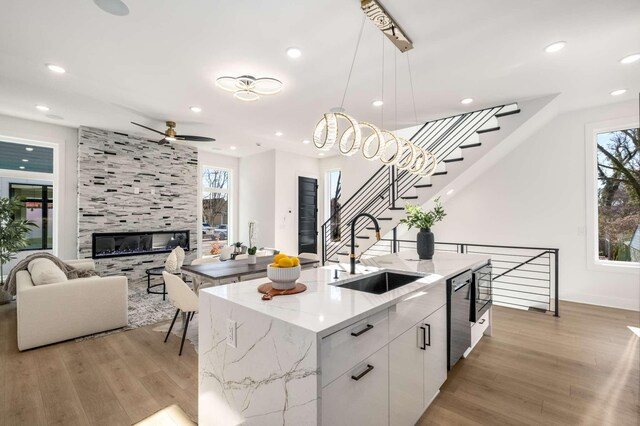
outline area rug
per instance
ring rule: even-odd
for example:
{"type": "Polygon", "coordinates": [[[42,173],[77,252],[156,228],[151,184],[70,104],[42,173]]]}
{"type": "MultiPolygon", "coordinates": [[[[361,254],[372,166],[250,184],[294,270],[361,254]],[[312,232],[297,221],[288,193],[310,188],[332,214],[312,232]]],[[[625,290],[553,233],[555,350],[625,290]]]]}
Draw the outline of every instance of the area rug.
{"type": "MultiPolygon", "coordinates": [[[[197,354],[198,351],[198,314],[196,313],[193,318],[189,323],[187,331],[186,339],[193,345],[197,354]]],[[[176,321],[171,333],[177,336],[181,339],[183,331],[182,315],[180,315],[176,321]]],[[[161,332],[166,334],[169,328],[171,323],[169,322],[152,329],[152,331],[157,332],[161,332]]],[[[175,316],[175,311],[173,313],[175,316]]]]}
{"type": "Polygon", "coordinates": [[[162,295],[156,294],[148,294],[146,288],[146,280],[143,282],[130,282],[128,292],[128,325],[125,327],[78,338],[74,340],[81,341],[91,339],[154,324],[172,319],[176,309],[170,304],[168,300],[163,300],[162,295]]]}

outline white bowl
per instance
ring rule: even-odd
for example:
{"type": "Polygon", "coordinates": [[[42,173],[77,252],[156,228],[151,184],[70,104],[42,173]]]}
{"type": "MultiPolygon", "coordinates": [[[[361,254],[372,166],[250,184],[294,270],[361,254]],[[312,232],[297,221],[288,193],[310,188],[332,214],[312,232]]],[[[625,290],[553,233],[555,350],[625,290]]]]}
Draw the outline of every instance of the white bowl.
{"type": "Polygon", "coordinates": [[[295,287],[296,281],[300,276],[300,272],[301,270],[300,266],[285,268],[273,267],[270,265],[268,265],[267,270],[267,276],[272,283],[274,289],[282,290],[291,289],[295,287]]]}

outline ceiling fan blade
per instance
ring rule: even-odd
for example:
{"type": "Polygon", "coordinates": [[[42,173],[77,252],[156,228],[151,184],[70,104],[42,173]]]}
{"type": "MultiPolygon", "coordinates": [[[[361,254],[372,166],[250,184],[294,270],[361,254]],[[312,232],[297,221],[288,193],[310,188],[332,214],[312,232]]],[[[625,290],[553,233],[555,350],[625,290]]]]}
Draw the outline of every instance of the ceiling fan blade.
{"type": "Polygon", "coordinates": [[[196,142],[212,142],[216,140],[216,139],[208,137],[199,136],[183,135],[176,135],[175,138],[179,140],[193,141],[196,142]]]}
{"type": "Polygon", "coordinates": [[[144,128],[151,131],[162,135],[165,136],[165,133],[162,132],[146,126],[140,124],[138,123],[132,122],[130,123],[140,127],[144,128]]]}

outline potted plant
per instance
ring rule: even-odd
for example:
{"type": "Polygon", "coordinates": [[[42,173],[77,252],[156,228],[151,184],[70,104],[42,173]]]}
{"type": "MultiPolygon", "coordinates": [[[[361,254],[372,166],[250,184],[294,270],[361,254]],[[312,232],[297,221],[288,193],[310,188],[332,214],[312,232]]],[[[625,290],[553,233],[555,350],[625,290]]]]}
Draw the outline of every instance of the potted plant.
{"type": "Polygon", "coordinates": [[[32,228],[38,226],[34,223],[26,220],[16,220],[14,217],[15,212],[22,207],[22,203],[20,198],[17,197],[13,198],[0,198],[0,304],[8,303],[13,297],[4,290],[4,274],[3,265],[14,259],[17,252],[28,245],[26,235],[32,228]]]}
{"type": "Polygon", "coordinates": [[[435,240],[434,235],[431,231],[432,226],[443,219],[446,215],[438,197],[434,201],[435,207],[429,211],[424,211],[421,207],[408,204],[405,207],[406,217],[399,222],[408,225],[409,229],[416,227],[420,229],[417,235],[417,250],[419,258],[428,260],[432,259],[435,249],[435,240]]]}
{"type": "Polygon", "coordinates": [[[248,263],[251,264],[256,264],[256,257],[257,247],[255,246],[251,247],[249,247],[247,252],[248,254],[248,263]]]}

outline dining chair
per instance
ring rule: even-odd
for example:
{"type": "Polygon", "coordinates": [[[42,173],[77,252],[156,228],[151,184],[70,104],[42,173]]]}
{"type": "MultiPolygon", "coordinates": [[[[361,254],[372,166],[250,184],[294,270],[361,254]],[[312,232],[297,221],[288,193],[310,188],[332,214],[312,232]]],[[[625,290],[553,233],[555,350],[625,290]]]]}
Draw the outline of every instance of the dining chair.
{"type": "Polygon", "coordinates": [[[184,321],[184,327],[179,354],[181,357],[189,323],[198,310],[198,298],[197,294],[193,292],[183,280],[178,277],[167,272],[163,272],[163,278],[166,284],[169,301],[173,306],[177,308],[176,312],[164,341],[166,343],[178,316],[181,311],[185,314],[184,321]]]}
{"type": "MultiPolygon", "coordinates": [[[[203,257],[195,259],[191,262],[191,265],[197,265],[218,262],[221,260],[217,257],[203,257]]],[[[199,289],[202,285],[204,281],[201,277],[194,274],[192,277],[193,285],[193,291],[197,293],[199,289]]]]}
{"type": "Polygon", "coordinates": [[[256,257],[261,257],[268,256],[271,254],[266,250],[257,250],[256,253],[256,257]]]}
{"type": "Polygon", "coordinates": [[[319,261],[319,256],[315,253],[303,252],[298,254],[298,258],[302,258],[314,260],[319,261]]]}
{"type": "Polygon", "coordinates": [[[231,255],[234,251],[234,246],[230,245],[228,245],[220,249],[220,260],[224,261],[227,260],[231,259],[231,255]]]}

